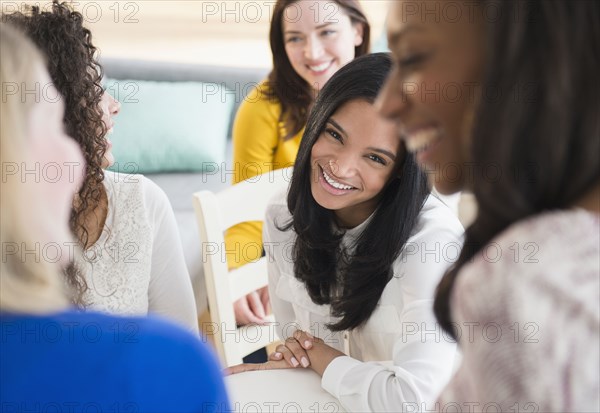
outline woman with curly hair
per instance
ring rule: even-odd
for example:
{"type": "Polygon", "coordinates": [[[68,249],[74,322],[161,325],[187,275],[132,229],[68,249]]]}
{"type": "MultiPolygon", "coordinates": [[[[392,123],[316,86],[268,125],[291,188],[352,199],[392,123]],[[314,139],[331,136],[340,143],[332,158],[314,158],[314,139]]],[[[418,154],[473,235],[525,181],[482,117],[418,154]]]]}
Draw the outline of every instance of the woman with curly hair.
{"type": "Polygon", "coordinates": [[[84,183],[73,201],[70,225],[84,253],[82,257],[76,258],[66,270],[67,283],[77,291],[75,302],[79,306],[119,314],[146,314],[150,312],[167,317],[197,332],[197,316],[191,284],[172,210],[164,191],[142,175],[124,175],[103,170],[114,162],[110,141],[107,137],[114,125],[113,117],[119,112],[120,104],[101,87],[102,69],[97,60],[97,49],[93,45],[91,32],[83,26],[83,16],[66,5],[55,0],[50,11],[40,11],[39,7],[33,7],[26,13],[3,14],[2,20],[23,30],[46,55],[48,69],[53,83],[65,101],[64,125],[67,133],[75,139],[80,146],[87,164],[84,183]]]}

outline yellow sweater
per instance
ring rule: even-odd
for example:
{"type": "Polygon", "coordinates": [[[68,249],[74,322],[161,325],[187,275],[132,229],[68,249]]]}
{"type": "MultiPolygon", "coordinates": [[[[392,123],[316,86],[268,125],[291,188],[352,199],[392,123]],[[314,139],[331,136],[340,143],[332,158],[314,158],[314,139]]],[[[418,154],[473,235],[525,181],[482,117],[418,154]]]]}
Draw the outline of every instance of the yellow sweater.
{"type": "MultiPolygon", "coordinates": [[[[292,138],[284,141],[286,130],[283,122],[279,121],[281,110],[281,105],[276,99],[265,96],[266,85],[264,81],[250,92],[240,106],[233,125],[233,155],[234,169],[233,184],[238,183],[244,180],[269,171],[292,166],[296,158],[304,128],[292,138]]],[[[260,257],[262,253],[262,224],[257,221],[237,225],[229,229],[226,233],[225,238],[227,262],[231,269],[239,267],[260,257]]]]}

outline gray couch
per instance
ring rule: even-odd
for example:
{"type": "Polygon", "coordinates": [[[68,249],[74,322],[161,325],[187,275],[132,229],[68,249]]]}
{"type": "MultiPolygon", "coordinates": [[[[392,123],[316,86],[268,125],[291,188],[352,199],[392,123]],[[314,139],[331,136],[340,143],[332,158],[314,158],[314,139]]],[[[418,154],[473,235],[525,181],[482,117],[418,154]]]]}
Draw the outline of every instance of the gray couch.
{"type": "MultiPolygon", "coordinates": [[[[237,98],[230,116],[226,161],[220,170],[203,173],[194,172],[186,173],[162,173],[146,175],[165,191],[173,207],[183,245],[186,262],[191,276],[198,307],[199,315],[205,310],[207,299],[204,284],[200,241],[192,203],[192,193],[205,189],[217,191],[230,185],[231,177],[226,171],[231,169],[232,158],[231,127],[237,109],[244,96],[237,98]]],[[[256,83],[265,78],[268,68],[254,68],[250,69],[189,64],[180,64],[161,62],[107,58],[101,60],[106,77],[121,80],[129,79],[173,82],[196,81],[223,84],[230,90],[245,90],[247,85],[256,83]]]]}

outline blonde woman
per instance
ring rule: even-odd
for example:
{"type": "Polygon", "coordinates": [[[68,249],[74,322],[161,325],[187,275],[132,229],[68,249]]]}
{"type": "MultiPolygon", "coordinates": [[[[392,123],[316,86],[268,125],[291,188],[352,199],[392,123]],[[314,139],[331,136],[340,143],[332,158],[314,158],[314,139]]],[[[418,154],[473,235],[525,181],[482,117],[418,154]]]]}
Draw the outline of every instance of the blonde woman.
{"type": "Polygon", "coordinates": [[[74,241],[68,225],[72,199],[82,182],[85,162],[78,146],[63,130],[63,102],[50,80],[38,51],[21,35],[0,23],[0,82],[2,93],[0,136],[0,160],[2,168],[0,207],[0,237],[2,248],[0,267],[0,331],[2,335],[2,350],[0,354],[0,393],[2,407],[67,406],[74,410],[180,412],[200,411],[209,408],[229,410],[220,372],[210,352],[191,334],[156,318],[119,318],[92,312],[78,312],[69,307],[69,300],[60,271],[72,258],[74,241]]]}
{"type": "Polygon", "coordinates": [[[162,316],[183,326],[194,332],[198,332],[197,311],[173,211],[166,195],[158,186],[142,175],[125,175],[105,170],[114,163],[109,133],[115,125],[115,116],[120,112],[120,104],[100,86],[102,69],[98,61],[98,51],[92,41],[92,34],[86,26],[84,17],[67,3],[54,1],[51,8],[30,7],[24,12],[2,14],[2,20],[23,30],[34,43],[47,57],[47,68],[53,84],[64,98],[65,106],[63,121],[66,131],[79,145],[86,161],[86,173],[81,187],[74,198],[70,220],[70,225],[84,254],[67,267],[65,274],[67,281],[77,291],[72,300],[82,308],[122,315],[145,315],[150,313],[162,316]]]}

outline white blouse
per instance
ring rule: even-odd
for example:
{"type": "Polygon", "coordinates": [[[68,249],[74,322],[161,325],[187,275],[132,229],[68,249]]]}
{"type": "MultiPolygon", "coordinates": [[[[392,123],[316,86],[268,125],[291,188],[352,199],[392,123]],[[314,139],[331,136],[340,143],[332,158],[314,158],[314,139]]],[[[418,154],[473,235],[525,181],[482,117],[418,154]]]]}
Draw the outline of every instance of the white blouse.
{"type": "MultiPolygon", "coordinates": [[[[295,278],[292,251],[295,235],[292,229],[284,232],[276,228],[291,221],[284,193],[274,199],[267,210],[263,237],[268,263],[270,298],[277,324],[277,333],[284,339],[290,336],[296,328],[308,331],[348,356],[336,357],[326,369],[322,378],[322,387],[338,399],[347,411],[422,411],[424,406],[433,402],[451,375],[457,345],[450,337],[442,333],[435,319],[432,308],[435,289],[445,270],[457,259],[462,243],[463,228],[454,213],[437,198],[429,196],[419,216],[417,224],[403,251],[393,265],[394,276],[388,283],[374,312],[364,326],[347,332],[331,332],[324,324],[338,320],[330,315],[330,305],[316,305],[310,298],[304,285],[295,278]]],[[[347,231],[342,240],[342,247],[349,248],[367,225],[369,219],[357,227],[347,231]]]]}
{"type": "Polygon", "coordinates": [[[108,197],[108,212],[102,234],[93,246],[87,249],[77,260],[77,265],[82,271],[89,288],[84,298],[90,309],[120,315],[145,315],[150,312],[171,320],[194,332],[198,332],[197,315],[190,277],[184,259],[183,251],[174,215],[166,194],[154,183],[142,175],[120,174],[105,170],[104,184],[108,197]]]}

